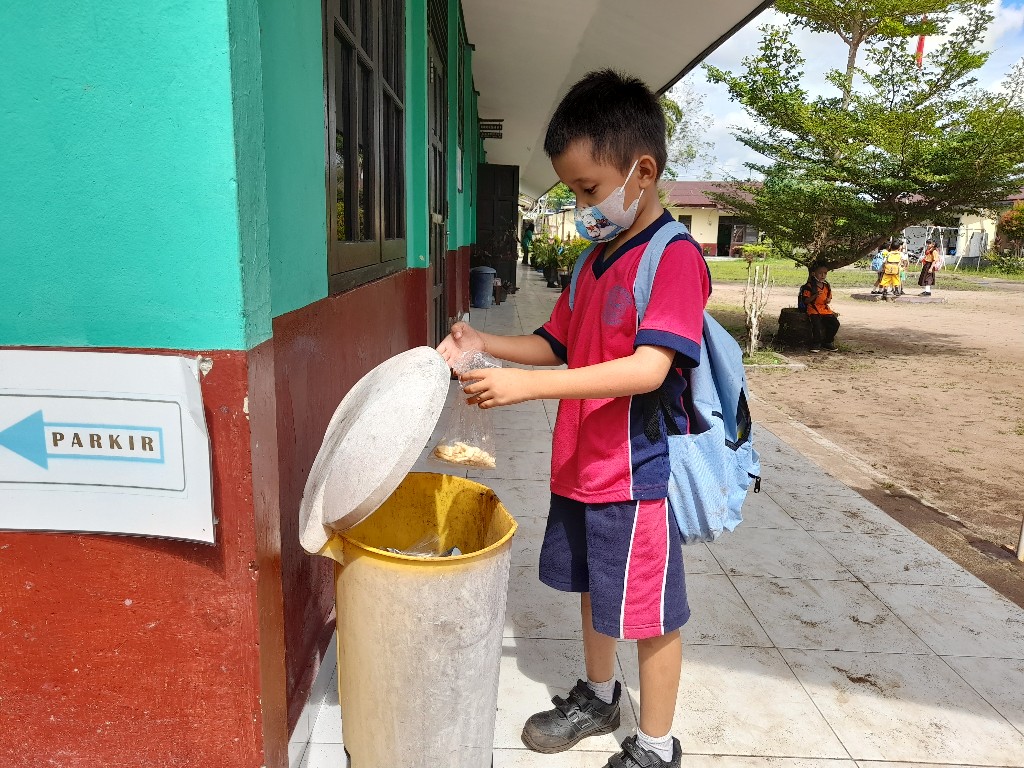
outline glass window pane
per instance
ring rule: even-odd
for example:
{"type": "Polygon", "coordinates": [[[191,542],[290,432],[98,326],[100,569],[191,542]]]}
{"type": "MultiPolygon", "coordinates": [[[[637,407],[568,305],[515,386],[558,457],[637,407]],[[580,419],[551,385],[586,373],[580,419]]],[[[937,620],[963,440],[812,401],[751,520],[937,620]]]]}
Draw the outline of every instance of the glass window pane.
{"type": "Polygon", "coordinates": [[[384,98],[384,121],[383,148],[384,176],[385,182],[383,191],[385,222],[385,239],[402,239],[405,235],[404,156],[403,131],[403,110],[393,99],[384,98]]]}
{"type": "Polygon", "coordinates": [[[336,183],[336,239],[343,242],[352,238],[352,229],[350,225],[352,213],[346,210],[347,191],[351,186],[351,163],[347,162],[347,153],[352,150],[345,143],[346,134],[350,135],[355,93],[351,87],[351,77],[353,52],[341,37],[335,36],[335,107],[334,172],[336,183]]]}
{"type": "Polygon", "coordinates": [[[375,15],[376,11],[373,0],[359,0],[360,12],[360,43],[363,49],[371,58],[376,47],[374,43],[375,15]]]}
{"type": "Polygon", "coordinates": [[[371,240],[375,238],[373,199],[375,122],[374,115],[375,93],[373,71],[360,63],[359,70],[359,120],[360,118],[357,161],[358,231],[360,240],[371,240]]]}

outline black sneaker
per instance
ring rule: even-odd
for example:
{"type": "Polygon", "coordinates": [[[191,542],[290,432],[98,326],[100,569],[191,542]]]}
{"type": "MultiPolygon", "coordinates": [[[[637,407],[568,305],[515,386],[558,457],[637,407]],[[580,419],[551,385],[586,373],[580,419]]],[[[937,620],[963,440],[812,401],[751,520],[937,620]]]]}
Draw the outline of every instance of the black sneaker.
{"type": "Polygon", "coordinates": [[[610,758],[606,764],[605,768],[681,768],[681,745],[677,738],[672,738],[673,752],[672,759],[669,763],[663,760],[655,753],[640,747],[635,736],[630,736],[621,743],[622,750],[616,755],[610,758]]]}
{"type": "Polygon", "coordinates": [[[556,753],[569,749],[586,737],[610,733],[620,726],[619,702],[621,691],[621,684],[616,681],[612,704],[605,703],[595,695],[585,681],[579,680],[566,699],[557,696],[552,699],[554,709],[535,714],[528,719],[522,733],[522,742],[533,751],[544,753],[556,753]]]}
{"type": "Polygon", "coordinates": [[[839,349],[836,345],[832,344],[828,344],[823,346],[823,349],[830,352],[834,352],[839,351],[839,349]]]}
{"type": "Polygon", "coordinates": [[[821,349],[818,347],[811,347],[809,350],[810,353],[820,353],[821,349]]]}

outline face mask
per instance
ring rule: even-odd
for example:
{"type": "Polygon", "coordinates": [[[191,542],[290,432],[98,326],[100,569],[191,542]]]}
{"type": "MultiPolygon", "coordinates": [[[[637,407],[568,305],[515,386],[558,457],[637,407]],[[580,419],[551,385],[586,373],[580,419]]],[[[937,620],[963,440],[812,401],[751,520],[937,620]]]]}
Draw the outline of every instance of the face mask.
{"type": "Polygon", "coordinates": [[[594,242],[607,242],[630,227],[636,219],[639,200],[643,193],[630,205],[629,209],[625,209],[625,187],[639,160],[635,161],[622,185],[616,189],[599,205],[575,208],[575,217],[576,229],[580,236],[594,242]]]}

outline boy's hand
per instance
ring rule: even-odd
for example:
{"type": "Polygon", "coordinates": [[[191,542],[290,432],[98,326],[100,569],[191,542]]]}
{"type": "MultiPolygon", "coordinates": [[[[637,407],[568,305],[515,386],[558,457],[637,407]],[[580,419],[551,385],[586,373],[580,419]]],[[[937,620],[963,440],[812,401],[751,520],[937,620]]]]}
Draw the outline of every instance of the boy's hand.
{"type": "Polygon", "coordinates": [[[529,387],[531,371],[514,368],[488,368],[469,371],[461,377],[468,403],[477,405],[483,409],[509,405],[533,399],[529,387]]]}
{"type": "Polygon", "coordinates": [[[471,350],[485,351],[483,338],[480,333],[464,322],[458,322],[453,325],[450,334],[438,345],[437,350],[451,367],[464,352],[471,350]]]}

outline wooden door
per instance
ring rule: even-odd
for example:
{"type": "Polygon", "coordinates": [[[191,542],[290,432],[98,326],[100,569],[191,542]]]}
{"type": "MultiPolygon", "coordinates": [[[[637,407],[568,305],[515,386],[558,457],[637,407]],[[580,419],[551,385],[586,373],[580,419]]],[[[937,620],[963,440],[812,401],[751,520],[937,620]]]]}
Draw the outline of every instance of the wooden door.
{"type": "Polygon", "coordinates": [[[477,224],[477,248],[478,258],[475,263],[494,267],[502,281],[514,287],[516,283],[517,265],[519,259],[517,238],[518,204],[518,166],[489,164],[478,165],[477,224]]]}

